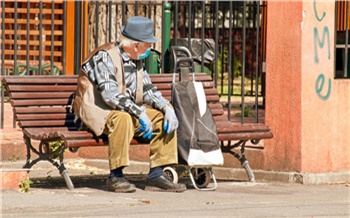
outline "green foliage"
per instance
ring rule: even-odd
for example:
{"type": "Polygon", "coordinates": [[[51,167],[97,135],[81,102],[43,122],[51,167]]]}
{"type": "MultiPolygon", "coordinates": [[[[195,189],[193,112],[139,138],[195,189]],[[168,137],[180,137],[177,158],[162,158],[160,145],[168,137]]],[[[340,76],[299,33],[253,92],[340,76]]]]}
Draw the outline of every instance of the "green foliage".
{"type": "MultiPolygon", "coordinates": [[[[51,64],[45,64],[41,66],[42,73],[46,75],[58,75],[61,73],[56,65],[53,65],[53,69],[49,69],[51,68],[51,64]]],[[[21,75],[19,76],[28,75],[27,70],[27,65],[25,64],[18,64],[13,70],[15,75],[21,75]]],[[[28,66],[29,73],[31,71],[39,71],[39,66],[28,66]]]]}
{"type": "MultiPolygon", "coordinates": [[[[64,143],[64,141],[62,140],[60,141],[56,141],[48,142],[48,145],[50,153],[56,152],[56,151],[60,149],[60,148],[64,143]]],[[[59,153],[58,153],[51,158],[55,159],[58,159],[59,157],[59,153]]]]}
{"type": "MultiPolygon", "coordinates": [[[[217,68],[219,73],[222,72],[226,72],[226,68],[228,64],[228,49],[226,48],[224,48],[224,53],[219,53],[218,58],[216,62],[217,64],[217,68]]],[[[234,56],[233,63],[233,77],[237,77],[241,74],[241,70],[242,64],[240,60],[239,60],[237,56],[234,56]]],[[[228,78],[223,78],[226,79],[228,78]]]]}
{"type": "MultiPolygon", "coordinates": [[[[244,117],[249,117],[250,114],[250,110],[248,106],[245,106],[243,111],[244,113],[244,117]]],[[[241,115],[241,113],[236,113],[235,115],[236,117],[240,117],[241,115]]]]}
{"type": "Polygon", "coordinates": [[[249,107],[245,106],[244,109],[244,117],[248,117],[249,115],[249,107]]]}
{"type": "Polygon", "coordinates": [[[19,154],[13,154],[11,158],[7,159],[11,162],[17,162],[15,161],[19,160],[19,154]]]}
{"type": "Polygon", "coordinates": [[[20,181],[20,188],[21,192],[27,193],[31,193],[30,189],[30,185],[34,184],[33,183],[33,181],[32,181],[28,178],[26,178],[20,181]]]}
{"type": "Polygon", "coordinates": [[[99,173],[96,171],[91,171],[90,174],[93,175],[97,175],[99,173]]]}

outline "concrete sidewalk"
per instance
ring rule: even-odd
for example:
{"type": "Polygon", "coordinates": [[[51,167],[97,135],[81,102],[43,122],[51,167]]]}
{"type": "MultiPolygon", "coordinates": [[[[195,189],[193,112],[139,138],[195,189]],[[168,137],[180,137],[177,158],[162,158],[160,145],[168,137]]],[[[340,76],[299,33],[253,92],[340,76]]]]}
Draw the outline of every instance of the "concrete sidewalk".
{"type": "MultiPolygon", "coordinates": [[[[143,217],[350,217],[350,188],[348,184],[326,185],[302,185],[295,183],[261,182],[254,183],[235,181],[219,180],[217,189],[213,191],[199,191],[193,188],[191,181],[187,178],[181,178],[180,182],[185,183],[189,189],[183,193],[168,193],[148,192],[143,190],[145,175],[149,166],[144,163],[132,162],[130,167],[126,169],[127,178],[136,185],[137,189],[135,193],[122,194],[105,191],[105,184],[108,173],[106,166],[107,161],[94,161],[86,162],[82,160],[72,160],[66,163],[76,189],[72,191],[67,190],[63,178],[59,176],[56,169],[52,168],[50,164],[41,163],[36,165],[29,173],[30,179],[34,182],[30,189],[31,193],[22,193],[17,190],[2,190],[2,217],[143,217]]],[[[8,163],[2,163],[6,168],[17,167],[22,162],[8,163]]]]}
{"type": "MultiPolygon", "coordinates": [[[[256,181],[288,182],[293,182],[305,184],[324,184],[335,183],[350,182],[350,171],[339,172],[321,173],[312,174],[314,173],[283,172],[256,170],[253,169],[256,181]]],[[[23,140],[23,134],[20,128],[17,126],[13,129],[13,115],[11,106],[7,101],[4,105],[4,112],[5,116],[4,123],[4,129],[0,129],[0,138],[1,142],[0,151],[0,160],[5,161],[22,161],[26,159],[26,147],[23,140]]],[[[231,162],[232,167],[219,167],[215,169],[217,178],[229,180],[248,180],[246,171],[241,167],[239,162],[233,156],[225,159],[225,163],[231,162]]],[[[65,160],[70,158],[71,159],[84,158],[87,162],[90,159],[98,159],[107,160],[108,156],[108,147],[94,147],[92,148],[81,148],[77,153],[65,152],[65,160]]],[[[131,145],[129,154],[131,160],[142,161],[148,161],[149,147],[140,145],[136,147],[132,146],[131,145]]],[[[254,161],[254,154],[250,153],[252,156],[251,161],[254,161]]],[[[245,153],[249,153],[248,148],[245,153]]]]}
{"type": "MultiPolygon", "coordinates": [[[[349,181],[349,172],[344,172],[325,174],[304,174],[293,172],[276,172],[253,170],[258,183],[248,183],[246,172],[241,168],[228,168],[220,167],[214,168],[214,173],[219,180],[217,189],[213,191],[197,191],[188,178],[182,178],[180,182],[187,183],[188,190],[183,193],[157,193],[143,191],[145,175],[148,171],[148,163],[133,161],[125,171],[129,180],[137,185],[138,190],[134,193],[128,194],[118,194],[105,191],[105,184],[108,173],[108,164],[107,159],[101,160],[79,159],[77,155],[67,152],[65,162],[75,186],[75,191],[68,191],[62,177],[58,174],[58,170],[46,162],[39,162],[29,171],[29,178],[34,182],[30,189],[31,193],[21,193],[18,189],[2,190],[1,195],[1,217],[140,217],[255,217],[350,217],[350,188],[348,184],[326,185],[306,185],[325,183],[331,184],[341,181],[349,181]]],[[[10,106],[5,103],[5,128],[1,130],[1,155],[4,162],[0,163],[2,171],[7,170],[21,171],[25,157],[25,148],[22,137],[22,131],[18,128],[12,128],[12,114],[10,106]]]]}

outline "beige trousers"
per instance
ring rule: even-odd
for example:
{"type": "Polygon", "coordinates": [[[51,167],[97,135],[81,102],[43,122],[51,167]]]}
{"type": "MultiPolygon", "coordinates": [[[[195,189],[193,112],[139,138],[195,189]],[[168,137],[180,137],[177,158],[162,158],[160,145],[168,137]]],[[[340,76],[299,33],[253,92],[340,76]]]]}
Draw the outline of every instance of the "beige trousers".
{"type": "MultiPolygon", "coordinates": [[[[126,112],[113,110],[107,118],[106,126],[104,132],[108,136],[109,144],[109,164],[111,170],[124,166],[129,166],[129,149],[130,143],[134,136],[140,137],[145,133],[141,133],[138,129],[141,125],[138,119],[126,112]]],[[[150,168],[174,164],[177,164],[177,144],[176,131],[168,135],[166,133],[163,129],[164,116],[161,111],[154,109],[147,108],[146,113],[152,122],[153,134],[150,143],[150,168]]]]}

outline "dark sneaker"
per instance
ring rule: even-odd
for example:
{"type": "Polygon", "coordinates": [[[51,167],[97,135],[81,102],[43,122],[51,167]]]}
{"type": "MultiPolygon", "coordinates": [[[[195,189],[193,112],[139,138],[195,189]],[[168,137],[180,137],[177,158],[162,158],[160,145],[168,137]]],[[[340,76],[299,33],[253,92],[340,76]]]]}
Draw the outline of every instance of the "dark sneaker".
{"type": "Polygon", "coordinates": [[[136,190],[135,185],[131,184],[123,177],[119,178],[116,177],[112,178],[108,178],[107,183],[106,181],[107,190],[109,191],[121,193],[126,193],[135,192],[136,190]]]}
{"type": "Polygon", "coordinates": [[[161,177],[153,178],[151,179],[147,178],[145,188],[146,191],[152,191],[171,192],[183,192],[186,190],[186,186],[183,184],[175,184],[171,182],[163,176],[159,176],[161,177]]]}

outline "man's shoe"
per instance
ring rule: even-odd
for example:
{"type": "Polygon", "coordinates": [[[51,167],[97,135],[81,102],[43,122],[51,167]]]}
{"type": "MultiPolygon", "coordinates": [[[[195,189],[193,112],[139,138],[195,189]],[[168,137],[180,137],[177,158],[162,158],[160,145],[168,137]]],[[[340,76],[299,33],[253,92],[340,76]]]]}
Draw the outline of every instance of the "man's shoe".
{"type": "Polygon", "coordinates": [[[135,185],[131,184],[123,177],[114,177],[112,178],[108,178],[107,183],[106,181],[107,190],[109,191],[121,193],[126,193],[135,192],[136,190],[135,185]]]}
{"type": "Polygon", "coordinates": [[[159,176],[161,177],[151,178],[153,179],[147,178],[145,188],[146,191],[152,191],[171,192],[184,192],[186,189],[186,185],[182,184],[175,184],[171,182],[163,176],[159,176]]]}

